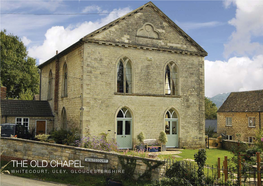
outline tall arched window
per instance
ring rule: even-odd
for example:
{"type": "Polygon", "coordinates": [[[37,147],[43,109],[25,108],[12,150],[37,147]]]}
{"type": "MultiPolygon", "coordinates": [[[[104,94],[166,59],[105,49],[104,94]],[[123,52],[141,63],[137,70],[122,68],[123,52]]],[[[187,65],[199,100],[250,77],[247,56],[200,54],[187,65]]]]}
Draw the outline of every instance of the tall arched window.
{"type": "Polygon", "coordinates": [[[63,107],[61,114],[61,125],[62,129],[67,130],[67,116],[65,107],[63,107]]]}
{"type": "Polygon", "coordinates": [[[175,63],[171,62],[166,66],[165,71],[165,94],[168,95],[179,95],[179,90],[178,73],[177,67],[175,63]]]}
{"type": "Polygon", "coordinates": [[[130,112],[127,108],[124,108],[120,109],[117,115],[117,143],[119,148],[131,148],[132,146],[132,117],[130,112]]]}
{"type": "Polygon", "coordinates": [[[62,97],[64,97],[68,96],[67,92],[68,86],[67,88],[68,84],[68,74],[67,65],[65,62],[63,67],[62,82],[62,97]]]}
{"type": "Polygon", "coordinates": [[[49,73],[48,86],[48,92],[47,99],[52,99],[52,93],[53,83],[52,72],[51,69],[49,73]]]}
{"type": "Polygon", "coordinates": [[[117,66],[117,92],[122,93],[132,93],[132,68],[130,59],[126,57],[125,57],[121,59],[120,60],[117,66]]]}

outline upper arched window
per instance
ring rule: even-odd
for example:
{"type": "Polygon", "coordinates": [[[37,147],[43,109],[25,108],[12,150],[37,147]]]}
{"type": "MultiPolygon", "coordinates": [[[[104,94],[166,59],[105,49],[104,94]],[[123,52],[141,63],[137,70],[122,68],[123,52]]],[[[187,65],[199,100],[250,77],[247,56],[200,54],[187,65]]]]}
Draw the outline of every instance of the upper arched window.
{"type": "Polygon", "coordinates": [[[61,114],[61,125],[62,129],[67,130],[67,116],[65,107],[63,107],[61,114]]]}
{"type": "Polygon", "coordinates": [[[62,82],[62,97],[64,97],[68,96],[68,91],[67,93],[68,85],[68,74],[67,65],[65,62],[63,67],[62,82]]]}
{"type": "Polygon", "coordinates": [[[178,69],[175,63],[172,62],[168,64],[167,65],[165,69],[165,94],[168,95],[178,95],[179,93],[178,89],[179,85],[178,78],[178,69]]]}
{"type": "Polygon", "coordinates": [[[122,93],[132,93],[132,68],[130,59],[126,57],[125,57],[121,59],[120,60],[117,66],[117,92],[122,93]]]}
{"type": "Polygon", "coordinates": [[[49,73],[48,84],[48,92],[47,99],[52,99],[52,91],[53,83],[52,72],[51,69],[49,73]]]}

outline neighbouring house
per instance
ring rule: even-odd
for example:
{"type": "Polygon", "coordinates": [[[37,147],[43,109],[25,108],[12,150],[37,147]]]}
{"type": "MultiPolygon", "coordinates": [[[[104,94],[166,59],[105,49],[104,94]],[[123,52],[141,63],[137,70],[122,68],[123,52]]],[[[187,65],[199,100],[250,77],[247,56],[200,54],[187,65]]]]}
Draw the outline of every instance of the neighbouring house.
{"type": "Polygon", "coordinates": [[[263,90],[255,90],[257,91],[234,92],[231,93],[223,104],[218,110],[217,115],[217,132],[221,134],[221,133],[225,134],[227,139],[232,140],[239,140],[247,142],[253,142],[254,137],[257,130],[262,128],[263,106],[263,90]]]}
{"type": "Polygon", "coordinates": [[[108,133],[108,137],[116,139],[120,148],[131,148],[137,143],[136,136],[142,131],[147,139],[157,139],[161,131],[165,131],[168,138],[167,147],[189,147],[194,148],[205,147],[205,119],[204,96],[204,58],[208,53],[170,19],[157,7],[151,1],[144,5],[120,18],[85,36],[75,43],[45,62],[39,65],[41,71],[40,100],[47,100],[50,104],[55,117],[55,129],[66,129],[79,128],[82,137],[89,135],[99,136],[103,132],[108,133]]]}
{"type": "Polygon", "coordinates": [[[20,124],[25,126],[28,127],[28,131],[31,133],[38,134],[46,134],[51,132],[54,128],[54,117],[52,113],[52,111],[48,102],[46,101],[38,101],[16,100],[1,100],[1,124],[4,123],[9,123],[20,124]]]}

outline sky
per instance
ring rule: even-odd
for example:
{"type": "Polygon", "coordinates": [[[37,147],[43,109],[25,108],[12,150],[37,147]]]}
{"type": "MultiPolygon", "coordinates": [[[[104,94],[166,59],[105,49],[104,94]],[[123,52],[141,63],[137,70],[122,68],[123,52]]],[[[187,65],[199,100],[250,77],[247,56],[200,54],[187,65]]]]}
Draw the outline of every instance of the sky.
{"type": "MultiPolygon", "coordinates": [[[[263,0],[189,0],[179,1],[175,0],[165,1],[152,1],[155,5],[189,35],[193,39],[209,53],[205,58],[205,96],[211,97],[221,93],[263,89],[263,0]]],[[[116,1],[62,0],[0,0],[0,30],[5,29],[8,34],[12,34],[18,36],[26,46],[28,51],[28,55],[36,59],[38,65],[44,62],[55,55],[56,49],[60,52],[89,33],[141,6],[148,2],[139,0],[131,1],[120,0],[116,1]]]]}

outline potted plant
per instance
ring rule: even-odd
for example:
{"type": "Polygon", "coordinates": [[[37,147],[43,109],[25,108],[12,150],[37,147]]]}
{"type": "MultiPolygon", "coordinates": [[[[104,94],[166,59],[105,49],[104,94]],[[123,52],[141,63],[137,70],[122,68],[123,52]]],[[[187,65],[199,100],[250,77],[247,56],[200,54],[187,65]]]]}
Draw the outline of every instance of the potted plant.
{"type": "Polygon", "coordinates": [[[144,150],[145,147],[143,141],[145,138],[144,134],[145,133],[141,132],[137,135],[137,138],[140,143],[138,146],[139,151],[140,150],[144,150]]]}
{"type": "Polygon", "coordinates": [[[162,151],[166,151],[166,144],[168,140],[167,137],[166,133],[163,131],[161,131],[159,137],[159,142],[161,143],[162,149],[161,147],[162,151]]]}

